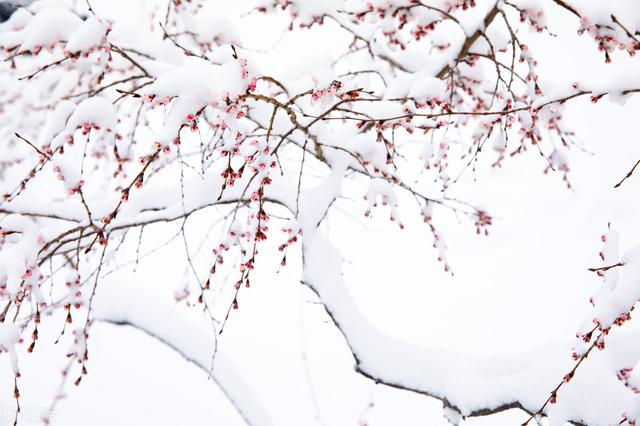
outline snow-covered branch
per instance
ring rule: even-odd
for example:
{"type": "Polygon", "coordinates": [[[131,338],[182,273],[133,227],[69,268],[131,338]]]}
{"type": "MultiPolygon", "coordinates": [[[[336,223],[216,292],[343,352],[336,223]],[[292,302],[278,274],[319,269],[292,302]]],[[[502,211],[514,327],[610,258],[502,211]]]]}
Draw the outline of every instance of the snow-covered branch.
{"type": "Polygon", "coordinates": [[[114,291],[115,284],[111,284],[96,312],[96,320],[118,326],[130,326],[159,341],[178,353],[187,361],[194,364],[216,383],[248,425],[255,426],[273,426],[269,413],[233,361],[222,350],[218,351],[215,335],[195,321],[190,321],[184,313],[176,312],[173,306],[159,301],[150,304],[146,296],[142,298],[133,298],[129,291],[114,291]],[[140,309],[144,305],[146,309],[140,309]]]}

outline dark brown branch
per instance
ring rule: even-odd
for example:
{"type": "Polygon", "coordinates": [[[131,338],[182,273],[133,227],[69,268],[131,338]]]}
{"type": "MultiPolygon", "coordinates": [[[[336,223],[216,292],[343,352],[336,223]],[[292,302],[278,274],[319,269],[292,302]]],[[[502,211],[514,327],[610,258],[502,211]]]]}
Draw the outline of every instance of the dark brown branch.
{"type": "Polygon", "coordinates": [[[14,133],[16,137],[25,142],[35,150],[42,156],[45,158],[50,160],[50,156],[41,150],[28,140],[20,135],[18,132],[14,133]]]}
{"type": "Polygon", "coordinates": [[[615,188],[617,188],[621,186],[623,182],[632,176],[635,170],[640,164],[640,160],[638,160],[628,173],[627,173],[625,177],[620,180],[614,187],[615,188]]]}
{"type": "Polygon", "coordinates": [[[588,270],[592,272],[604,272],[614,268],[624,266],[625,264],[621,262],[618,262],[618,263],[606,266],[601,267],[589,268],[588,270]]]}
{"type": "MultiPolygon", "coordinates": [[[[459,53],[457,57],[456,62],[460,61],[466,57],[470,49],[477,40],[484,32],[484,31],[493,21],[499,12],[497,3],[488,13],[485,17],[483,21],[483,28],[478,29],[475,33],[470,36],[466,38],[459,53]]],[[[441,79],[445,77],[451,71],[451,67],[447,65],[441,69],[436,76],[441,79]]]]}
{"type": "Polygon", "coordinates": [[[45,65],[29,75],[18,78],[18,80],[29,80],[31,79],[40,73],[46,70],[51,67],[56,66],[68,60],[74,56],[66,56],[56,61],[45,65]]]}
{"type": "MultiPolygon", "coordinates": [[[[549,403],[553,404],[556,400],[558,392],[562,386],[572,379],[580,365],[586,360],[588,356],[593,350],[604,333],[602,333],[597,336],[584,354],[580,358],[568,374],[565,375],[560,383],[556,386],[542,406],[525,421],[521,426],[526,426],[537,416],[543,414],[544,410],[549,403]]],[[[590,335],[597,330],[597,325],[588,334],[590,335]]]]}

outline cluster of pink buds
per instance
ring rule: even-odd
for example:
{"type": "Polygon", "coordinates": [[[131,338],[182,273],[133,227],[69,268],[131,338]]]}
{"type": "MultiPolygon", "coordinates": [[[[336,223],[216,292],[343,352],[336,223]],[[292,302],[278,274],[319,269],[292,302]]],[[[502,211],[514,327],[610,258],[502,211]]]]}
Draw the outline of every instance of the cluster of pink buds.
{"type": "MultiPolygon", "coordinates": [[[[168,154],[170,153],[172,149],[170,145],[163,145],[159,142],[155,142],[154,144],[154,148],[157,152],[161,152],[164,154],[168,154]]],[[[180,137],[176,137],[173,142],[174,147],[175,146],[179,146],[181,143],[181,139],[180,137]]]]}
{"type": "Polygon", "coordinates": [[[626,322],[630,321],[631,319],[631,314],[630,312],[626,312],[618,316],[614,321],[614,325],[621,326],[626,322]]]}
{"type": "Polygon", "coordinates": [[[570,170],[569,163],[564,152],[560,149],[556,147],[549,158],[549,165],[545,168],[544,173],[547,174],[552,167],[556,172],[560,172],[563,176],[563,180],[569,189],[573,188],[569,179],[569,174],[570,170]]]}
{"type": "Polygon", "coordinates": [[[66,323],[72,323],[71,308],[79,309],[83,304],[80,276],[76,271],[72,271],[68,276],[65,285],[68,289],[68,293],[67,297],[65,301],[65,309],[67,310],[67,314],[66,323]]]}
{"type": "Polygon", "coordinates": [[[538,110],[533,109],[528,111],[518,111],[517,115],[517,119],[520,126],[519,132],[522,138],[522,144],[523,146],[528,139],[532,145],[536,145],[542,136],[538,128],[538,110]]]}
{"type": "MultiPolygon", "coordinates": [[[[371,22],[376,20],[381,21],[380,26],[384,28],[383,34],[391,46],[397,46],[403,50],[406,48],[401,32],[413,18],[408,7],[393,7],[392,1],[387,1],[386,4],[375,6],[371,3],[367,3],[365,9],[354,13],[354,17],[357,21],[364,22],[366,21],[371,22]]],[[[416,27],[409,32],[417,41],[429,31],[430,23],[423,23],[422,28],[416,27]]],[[[435,27],[435,22],[432,26],[435,27]]]]}
{"type": "MultiPolygon", "coordinates": [[[[631,368],[632,367],[623,368],[617,372],[617,378],[631,391],[636,394],[640,394],[640,363],[636,363],[635,367],[631,368]]],[[[636,403],[635,407],[631,409],[631,412],[622,412],[622,421],[619,423],[622,424],[626,421],[630,425],[635,425],[640,415],[640,407],[636,403]]]]}
{"type": "Polygon", "coordinates": [[[81,188],[84,184],[84,180],[80,180],[77,184],[67,189],[67,193],[70,195],[72,195],[76,194],[80,192],[81,188]]]}
{"type": "MultiPolygon", "coordinates": [[[[452,111],[451,106],[445,101],[444,101],[437,96],[430,98],[426,99],[422,99],[419,101],[414,99],[413,103],[417,109],[422,109],[429,108],[433,110],[436,109],[443,112],[448,112],[452,111]]],[[[403,112],[409,115],[415,112],[412,108],[405,104],[403,107],[403,112]]],[[[446,120],[441,122],[436,122],[434,127],[437,128],[441,127],[446,124],[446,120]]]]}
{"type": "MultiPolygon", "coordinates": [[[[424,37],[426,36],[436,28],[436,22],[430,22],[432,23],[426,24],[417,25],[412,29],[411,34],[415,39],[416,41],[420,41],[424,37]]],[[[443,45],[433,45],[439,50],[446,50],[450,45],[450,43],[447,43],[443,45]]],[[[406,17],[404,19],[406,22],[406,17]]],[[[400,25],[404,25],[403,23],[400,25]]]]}
{"type": "Polygon", "coordinates": [[[298,237],[302,235],[302,231],[301,227],[296,221],[291,221],[281,229],[287,234],[287,241],[279,246],[278,249],[279,251],[284,252],[283,258],[281,261],[281,266],[286,266],[286,253],[289,246],[294,244],[298,241],[298,237]]]}
{"type": "Polygon", "coordinates": [[[479,210],[476,215],[475,224],[476,228],[476,232],[478,235],[484,232],[484,235],[488,235],[488,227],[492,225],[492,217],[485,211],[479,210]]]}
{"type": "MultiPolygon", "coordinates": [[[[108,26],[105,33],[102,37],[99,44],[88,48],[82,51],[72,52],[66,49],[64,51],[64,56],[72,59],[72,61],[77,61],[79,57],[87,58],[93,54],[96,53],[105,57],[108,62],[112,61],[111,51],[111,47],[108,42],[107,35],[111,32],[112,28],[108,26]]],[[[107,65],[106,71],[111,71],[110,67],[107,65]]]]}
{"type": "Polygon", "coordinates": [[[594,330],[591,330],[585,333],[577,332],[576,335],[577,341],[572,350],[571,357],[574,361],[581,359],[587,353],[592,337],[593,339],[594,330]]]}
{"type": "Polygon", "coordinates": [[[191,292],[188,285],[184,285],[174,291],[174,299],[176,302],[180,302],[187,299],[190,296],[191,292]]]}
{"type": "MultiPolygon", "coordinates": [[[[228,119],[233,119],[237,120],[241,119],[245,116],[244,111],[241,110],[239,103],[234,103],[225,108],[225,113],[228,119]]],[[[242,138],[242,134],[238,133],[236,136],[236,141],[239,142],[242,138]]],[[[223,122],[224,124],[224,119],[223,122]]]]}
{"type": "Polygon", "coordinates": [[[54,165],[53,170],[56,175],[57,179],[64,182],[66,190],[69,195],[73,195],[80,192],[81,189],[85,182],[83,179],[79,179],[72,181],[66,177],[63,171],[59,165],[54,165]]]}
{"type": "Polygon", "coordinates": [[[343,83],[335,79],[328,87],[321,89],[315,90],[312,94],[312,101],[316,102],[324,98],[331,98],[338,95],[339,91],[343,88],[343,83]]]}
{"type": "MultiPolygon", "coordinates": [[[[86,136],[88,141],[89,134],[92,134],[96,140],[104,140],[105,136],[113,134],[113,129],[108,127],[104,128],[98,124],[91,122],[84,122],[84,123],[77,125],[72,133],[67,134],[64,138],[64,142],[69,145],[74,145],[74,135],[76,131],[80,130],[82,136],[86,136]]],[[[121,140],[122,136],[117,133],[112,136],[121,140]]],[[[59,151],[62,155],[63,151],[64,150],[60,149],[59,151]]],[[[51,155],[52,153],[48,154],[51,155]]]]}
{"type": "Polygon", "coordinates": [[[609,329],[602,330],[603,334],[597,339],[596,344],[596,348],[601,351],[605,349],[605,336],[608,332],[609,329]]]}
{"type": "Polygon", "coordinates": [[[432,220],[433,216],[433,212],[435,203],[431,201],[426,201],[424,208],[422,209],[422,213],[423,219],[425,223],[430,223],[432,220]]]}
{"type": "Polygon", "coordinates": [[[77,309],[79,309],[83,303],[82,298],[80,275],[76,271],[72,271],[67,278],[65,285],[67,288],[69,293],[66,302],[66,306],[67,308],[72,305],[77,309]]]}
{"type": "MultiPolygon", "coordinates": [[[[266,141],[262,139],[257,140],[253,140],[249,143],[249,147],[253,152],[249,154],[245,155],[245,164],[249,166],[252,171],[256,176],[256,179],[261,183],[260,188],[273,182],[269,176],[271,170],[276,168],[277,164],[271,154],[271,149],[266,141]]],[[[254,191],[251,197],[252,201],[258,201],[259,197],[258,191],[254,191]]]]}
{"type": "MultiPolygon", "coordinates": [[[[372,14],[377,15],[378,19],[383,19],[389,9],[391,2],[388,2],[387,7],[378,6],[378,7],[374,6],[371,2],[366,2],[365,9],[361,11],[354,14],[355,19],[362,21],[367,15],[372,14]]],[[[396,16],[398,13],[396,10],[396,16]]]]}
{"type": "MultiPolygon", "coordinates": [[[[66,356],[69,358],[74,358],[79,364],[83,364],[88,360],[87,341],[88,336],[82,328],[78,328],[72,331],[72,335],[74,336],[74,340],[71,346],[68,350],[66,356]]],[[[76,384],[77,386],[79,383],[79,378],[76,384]]],[[[84,370],[82,374],[87,374],[84,370]]]]}
{"type": "Polygon", "coordinates": [[[444,2],[445,8],[449,11],[451,11],[457,9],[467,10],[468,9],[476,6],[476,1],[474,0],[447,0],[444,2]]]}
{"type": "Polygon", "coordinates": [[[32,333],[32,341],[28,348],[28,353],[32,353],[34,349],[39,336],[38,330],[38,326],[41,322],[40,311],[36,309],[36,313],[34,315],[34,329],[32,333]]]}
{"type": "Polygon", "coordinates": [[[256,77],[252,77],[248,85],[247,89],[249,92],[253,92],[256,90],[257,86],[257,81],[256,77]]]}
{"type": "Polygon", "coordinates": [[[574,372],[573,371],[571,372],[566,374],[563,378],[563,383],[569,383],[573,377],[574,376],[574,372]]]}
{"type": "Polygon", "coordinates": [[[212,252],[215,257],[215,264],[223,264],[224,262],[224,258],[223,254],[230,249],[230,245],[227,241],[223,241],[218,244],[212,251],[212,252]]]}
{"type": "Polygon", "coordinates": [[[598,45],[598,49],[605,53],[605,62],[610,64],[611,60],[610,54],[617,49],[623,51],[627,51],[630,56],[634,56],[636,51],[640,49],[640,45],[633,39],[625,35],[621,38],[611,25],[604,25],[591,22],[588,17],[583,16],[580,21],[580,25],[578,31],[580,35],[586,33],[592,36],[598,45]]]}
{"type": "MultiPolygon", "coordinates": [[[[87,374],[87,369],[84,364],[89,360],[89,352],[87,348],[87,340],[89,337],[84,329],[78,328],[71,332],[73,335],[73,342],[67,352],[67,358],[73,359],[82,366],[81,374],[76,379],[73,383],[77,386],[79,386],[83,376],[87,374]]],[[[65,376],[69,373],[68,367],[62,371],[62,375],[65,376]]],[[[62,398],[62,395],[58,394],[57,398],[62,398]]],[[[51,420],[47,420],[48,423],[51,420]]]]}
{"type": "Polygon", "coordinates": [[[529,92],[534,92],[528,94],[532,99],[534,96],[541,96],[542,92],[538,84],[538,76],[534,69],[537,65],[537,61],[533,56],[527,45],[520,43],[520,50],[519,63],[527,63],[528,69],[526,79],[530,87],[529,92]]]}
{"type": "Polygon", "coordinates": [[[250,76],[247,59],[243,58],[238,58],[238,62],[241,68],[241,75],[244,80],[249,80],[247,91],[252,92],[256,90],[257,82],[257,78],[254,76],[250,76]]]}
{"type": "MultiPolygon", "coordinates": [[[[416,12],[423,5],[416,1],[412,1],[413,5],[403,6],[394,5],[390,0],[384,4],[375,6],[368,2],[365,9],[354,13],[354,18],[361,22],[377,20],[382,21],[381,26],[385,28],[383,34],[391,46],[396,46],[403,50],[406,49],[406,39],[405,34],[409,35],[413,40],[418,41],[432,33],[441,22],[446,19],[443,14],[429,10],[422,9],[425,13],[416,12]],[[404,34],[401,32],[408,27],[408,32],[404,34]]],[[[459,8],[466,9],[475,5],[475,1],[448,1],[445,10],[452,11],[459,8]]],[[[450,42],[433,41],[433,46],[439,50],[445,50],[450,46],[450,42]]]]}
{"type": "MultiPolygon", "coordinates": [[[[476,111],[483,111],[487,109],[486,104],[483,98],[481,89],[479,87],[482,82],[471,76],[459,75],[455,81],[455,86],[457,90],[451,93],[452,97],[450,101],[451,105],[458,106],[464,105],[467,101],[464,97],[459,95],[458,91],[461,91],[470,96],[475,103],[474,107],[476,111]]],[[[464,61],[471,69],[480,63],[480,58],[477,56],[471,56],[464,61]]],[[[449,92],[452,86],[447,82],[449,92]]],[[[469,121],[463,117],[462,123],[469,121]]]]}
{"type": "Polygon", "coordinates": [[[302,230],[299,224],[294,222],[290,222],[285,226],[283,226],[282,231],[287,234],[287,241],[279,246],[278,250],[283,251],[290,245],[295,244],[298,240],[298,236],[302,235],[302,230]]]}
{"type": "Polygon", "coordinates": [[[620,381],[624,382],[626,386],[630,388],[633,392],[638,393],[640,393],[640,388],[633,386],[632,387],[629,383],[629,379],[631,378],[631,373],[633,372],[633,368],[624,368],[619,371],[618,370],[617,376],[620,381]]]}
{"type": "MultiPolygon", "coordinates": [[[[249,216],[247,223],[248,227],[255,229],[254,236],[254,242],[256,243],[267,240],[267,234],[269,229],[267,224],[269,221],[269,217],[264,209],[260,201],[260,207],[258,208],[258,212],[252,212],[249,216]]],[[[256,192],[258,195],[259,200],[263,199],[262,198],[262,189],[256,192]]]]}
{"type": "Polygon", "coordinates": [[[446,171],[448,167],[448,153],[450,149],[450,141],[447,137],[443,137],[438,144],[438,150],[434,157],[433,166],[438,169],[439,178],[442,182],[447,183],[449,179],[446,171]]]}
{"type": "MultiPolygon", "coordinates": [[[[45,145],[41,147],[41,151],[45,153],[49,157],[53,155],[53,150],[50,145],[45,145]]],[[[17,164],[19,164],[18,162],[17,164]]]]}
{"type": "Polygon", "coordinates": [[[364,146],[361,150],[356,150],[354,153],[359,165],[366,169],[370,175],[392,181],[392,182],[397,183],[397,178],[392,175],[389,171],[389,165],[393,163],[393,158],[391,154],[393,150],[393,146],[390,141],[385,139],[380,128],[376,127],[378,131],[376,143],[385,144],[386,156],[383,158],[364,146]]]}
{"type": "Polygon", "coordinates": [[[562,143],[565,148],[570,148],[570,140],[575,137],[575,132],[567,129],[563,121],[563,111],[560,105],[554,104],[552,108],[545,108],[544,110],[550,113],[545,114],[544,121],[548,129],[556,133],[559,137],[562,143]]]}
{"type": "Polygon", "coordinates": [[[378,198],[380,198],[382,206],[389,207],[390,213],[390,221],[398,223],[401,229],[405,227],[399,219],[397,207],[398,207],[398,200],[391,183],[383,179],[373,179],[370,184],[370,186],[364,198],[364,200],[368,202],[366,211],[364,212],[365,217],[370,217],[372,209],[378,206],[378,198]]]}
{"type": "MultiPolygon", "coordinates": [[[[234,186],[237,179],[241,179],[244,174],[247,164],[251,163],[256,153],[244,156],[241,165],[234,168],[233,161],[236,157],[241,157],[241,149],[247,145],[245,137],[242,133],[238,131],[234,138],[228,138],[220,152],[221,157],[226,158],[227,167],[220,173],[224,180],[219,198],[221,198],[226,188],[234,186]]],[[[227,118],[220,121],[216,126],[220,129],[226,128],[226,121],[234,121],[243,117],[243,112],[239,108],[237,104],[233,104],[226,109],[227,118]]],[[[255,145],[253,141],[248,145],[255,145]]]]}
{"type": "MultiPolygon", "coordinates": [[[[401,32],[410,22],[415,20],[415,15],[411,11],[411,7],[395,7],[390,0],[384,5],[375,6],[368,2],[365,9],[353,14],[355,19],[361,22],[378,20],[383,22],[379,23],[386,29],[381,33],[387,38],[387,42],[392,46],[397,46],[403,50],[407,47],[401,32]]],[[[427,22],[423,19],[409,30],[409,34],[417,41],[424,37],[435,28],[437,24],[442,19],[427,22]]]]}
{"type": "Polygon", "coordinates": [[[203,0],[172,0],[173,7],[175,8],[176,12],[181,13],[197,13],[197,10],[201,8],[203,0]]]}
{"type": "Polygon", "coordinates": [[[546,21],[543,10],[529,7],[527,8],[517,9],[520,13],[520,22],[524,23],[528,22],[533,29],[538,32],[542,32],[546,27],[546,21]]]}
{"type": "MultiPolygon", "coordinates": [[[[257,254],[257,244],[266,239],[268,216],[260,203],[257,213],[253,212],[248,215],[245,230],[236,220],[232,225],[224,241],[212,251],[215,257],[214,263],[210,271],[211,276],[216,273],[216,265],[224,263],[223,253],[229,250],[230,246],[235,245],[239,246],[242,257],[239,267],[241,275],[240,279],[236,282],[235,288],[238,292],[244,283],[245,287],[250,287],[250,273],[254,268],[255,258],[257,254]],[[252,250],[247,250],[245,246],[252,246],[252,250]]],[[[238,301],[236,296],[232,304],[233,310],[238,309],[238,301]]],[[[210,284],[210,280],[208,280],[203,289],[208,289],[210,284]]],[[[198,300],[202,303],[202,295],[198,300]]]]}
{"type": "Polygon", "coordinates": [[[21,304],[25,297],[26,296],[32,296],[39,306],[46,306],[46,302],[45,302],[39,286],[44,278],[39,268],[35,263],[33,265],[26,267],[21,279],[22,281],[22,285],[14,300],[17,305],[21,304]]]}
{"type": "MultiPolygon", "coordinates": [[[[100,131],[100,126],[94,123],[83,123],[82,125],[77,127],[77,129],[81,129],[82,131],[82,135],[85,136],[89,134],[91,130],[100,131]]],[[[110,131],[110,128],[105,130],[110,131]]]]}
{"type": "Polygon", "coordinates": [[[23,54],[28,53],[34,55],[39,55],[43,50],[49,53],[53,53],[59,45],[57,41],[46,45],[43,45],[37,44],[33,46],[32,50],[27,50],[18,52],[23,54]]]}
{"type": "Polygon", "coordinates": [[[244,230],[238,221],[234,221],[226,235],[217,245],[212,251],[214,257],[214,261],[211,270],[211,274],[215,274],[215,265],[218,264],[222,265],[224,262],[224,253],[228,251],[231,247],[238,246],[242,255],[247,254],[243,244],[243,240],[249,241],[251,235],[249,232],[244,230]]]}
{"type": "MultiPolygon", "coordinates": [[[[244,165],[240,167],[237,171],[233,168],[230,160],[227,166],[221,173],[221,177],[224,179],[223,190],[227,187],[234,187],[236,180],[242,178],[244,171],[244,165]]],[[[225,154],[224,156],[232,157],[232,154],[225,154]]]]}
{"type": "Polygon", "coordinates": [[[249,72],[247,66],[247,60],[243,58],[239,58],[238,61],[241,67],[241,71],[242,77],[243,79],[247,79],[249,76],[249,72]]]}
{"type": "Polygon", "coordinates": [[[149,104],[153,104],[152,103],[157,106],[165,106],[169,104],[174,98],[170,96],[160,97],[156,97],[155,95],[151,94],[146,94],[142,96],[143,103],[144,102],[149,104]]]}
{"type": "Polygon", "coordinates": [[[446,255],[446,251],[447,247],[442,236],[436,229],[434,225],[429,221],[429,225],[433,235],[434,239],[433,246],[437,251],[437,258],[438,262],[442,262],[444,265],[444,272],[450,272],[450,267],[446,255]]]}

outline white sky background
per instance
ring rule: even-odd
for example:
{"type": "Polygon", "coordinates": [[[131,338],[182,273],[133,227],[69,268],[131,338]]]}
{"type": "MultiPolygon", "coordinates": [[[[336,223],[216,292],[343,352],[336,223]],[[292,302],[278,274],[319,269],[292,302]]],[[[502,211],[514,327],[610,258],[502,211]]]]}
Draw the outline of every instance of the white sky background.
{"type": "MultiPolygon", "coordinates": [[[[569,347],[588,307],[588,298],[601,281],[586,269],[597,264],[600,239],[608,221],[620,230],[623,251],[640,242],[637,203],[640,192],[640,176],[635,176],[618,190],[612,188],[640,156],[637,127],[640,100],[635,96],[622,107],[604,99],[594,105],[583,99],[572,100],[565,113],[588,153],[572,149],[570,177],[575,190],[567,190],[559,175],[542,175],[546,163],[534,150],[504,162],[504,169],[490,170],[495,154],[488,150],[481,155],[475,182],[469,170],[449,195],[483,206],[497,218],[488,237],[478,237],[470,223],[443,216],[435,221],[447,240],[454,277],[444,273],[431,246],[432,236],[410,208],[403,209],[406,230],[384,220],[385,214],[377,211],[373,220],[360,220],[365,208],[359,199],[341,201],[339,207],[349,214],[333,213],[328,222],[331,238],[349,262],[344,271],[357,302],[373,324],[388,333],[411,342],[483,356],[529,351],[552,341],[566,341],[569,347]]],[[[314,414],[301,348],[304,334],[308,372],[325,425],[358,425],[358,419],[371,399],[375,404],[366,418],[370,426],[403,425],[446,425],[438,401],[373,383],[352,371],[353,360],[344,341],[312,294],[296,282],[300,274],[299,249],[290,253],[288,267],[276,275],[277,260],[266,258],[260,264],[251,289],[242,289],[239,307],[219,341],[221,351],[233,359],[269,410],[276,425],[315,425],[314,414]]],[[[67,399],[59,404],[53,423],[66,426],[139,425],[175,426],[180,425],[238,426],[243,423],[207,376],[165,346],[135,330],[98,323],[89,341],[89,373],[79,388],[70,385],[67,399]]],[[[566,12],[550,7],[549,28],[560,36],[556,40],[520,31],[538,60],[542,83],[609,78],[611,72],[633,64],[619,53],[608,66],[591,39],[576,36],[577,21],[566,12]]],[[[245,46],[263,50],[275,47],[273,54],[256,56],[266,67],[288,72],[321,56],[339,54],[343,38],[333,25],[281,36],[288,22],[264,26],[259,18],[247,17],[242,33],[245,46]]],[[[55,340],[63,318],[58,321],[45,321],[36,354],[21,357],[23,377],[21,388],[23,408],[35,411],[48,405],[59,378],[66,344],[57,351],[44,343],[45,339],[55,340]]],[[[129,277],[127,286],[150,289],[161,298],[170,297],[183,276],[185,260],[180,240],[141,262],[137,274],[115,273],[102,286],[129,277]]],[[[0,424],[11,424],[13,417],[12,376],[7,356],[0,358],[0,408],[0,424]]],[[[464,423],[470,425],[514,425],[526,419],[525,413],[516,411],[464,423]]],[[[176,229],[159,227],[148,233],[147,248],[167,239],[176,229]]],[[[119,2],[92,1],[96,13],[119,2]]],[[[248,9],[249,2],[237,1],[234,7],[248,9]]],[[[634,328],[636,320],[622,329],[634,328]]],[[[170,327],[172,318],[162,318],[170,327]]],[[[175,307],[178,316],[185,308],[175,307]]],[[[201,236],[190,235],[195,243],[201,236]]]]}

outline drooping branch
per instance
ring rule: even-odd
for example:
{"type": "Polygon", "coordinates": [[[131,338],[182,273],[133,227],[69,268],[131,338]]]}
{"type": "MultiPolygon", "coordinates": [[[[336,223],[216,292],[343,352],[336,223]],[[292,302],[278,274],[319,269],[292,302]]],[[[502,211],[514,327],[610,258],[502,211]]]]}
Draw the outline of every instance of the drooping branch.
{"type": "Polygon", "coordinates": [[[172,314],[173,310],[168,306],[164,311],[156,303],[153,311],[145,308],[143,312],[139,307],[119,298],[116,310],[98,309],[97,320],[118,326],[129,326],[157,340],[175,351],[187,361],[195,365],[211,378],[217,385],[247,424],[251,426],[269,426],[273,425],[267,410],[260,401],[249,384],[229,358],[219,351],[211,344],[212,334],[198,328],[198,324],[191,323],[184,316],[172,314]],[[172,323],[171,327],[167,327],[168,321],[172,323]]]}
{"type": "MultiPolygon", "coordinates": [[[[515,408],[521,409],[530,415],[534,414],[548,397],[548,391],[569,371],[576,371],[570,358],[569,344],[550,344],[528,354],[485,358],[471,356],[449,351],[424,347],[404,342],[379,331],[366,319],[354,302],[342,277],[342,260],[338,252],[317,227],[318,213],[328,210],[339,192],[333,176],[327,182],[301,195],[303,201],[299,219],[303,222],[303,282],[316,294],[334,323],[343,335],[355,359],[357,372],[379,383],[439,399],[444,405],[465,417],[484,416],[515,408]]],[[[607,352],[594,352],[568,384],[564,384],[558,399],[562,401],[562,410],[556,410],[549,406],[543,415],[577,424],[615,424],[620,418],[619,406],[631,406],[635,400],[634,394],[619,381],[611,367],[623,368],[627,359],[640,355],[640,344],[634,342],[632,349],[627,346],[636,338],[632,335],[613,342],[607,352]],[[600,389],[606,385],[612,391],[603,397],[600,389]],[[585,411],[583,400],[588,400],[594,405],[585,411]]]]}
{"type": "Polygon", "coordinates": [[[96,306],[94,311],[94,320],[118,326],[129,326],[159,341],[175,351],[210,377],[218,386],[249,426],[272,426],[271,416],[243,375],[223,351],[218,350],[215,334],[208,330],[199,322],[191,320],[184,312],[176,312],[174,304],[160,298],[150,299],[148,294],[137,293],[131,289],[131,283],[124,284],[111,282],[100,290],[100,298],[96,299],[96,306]]]}

